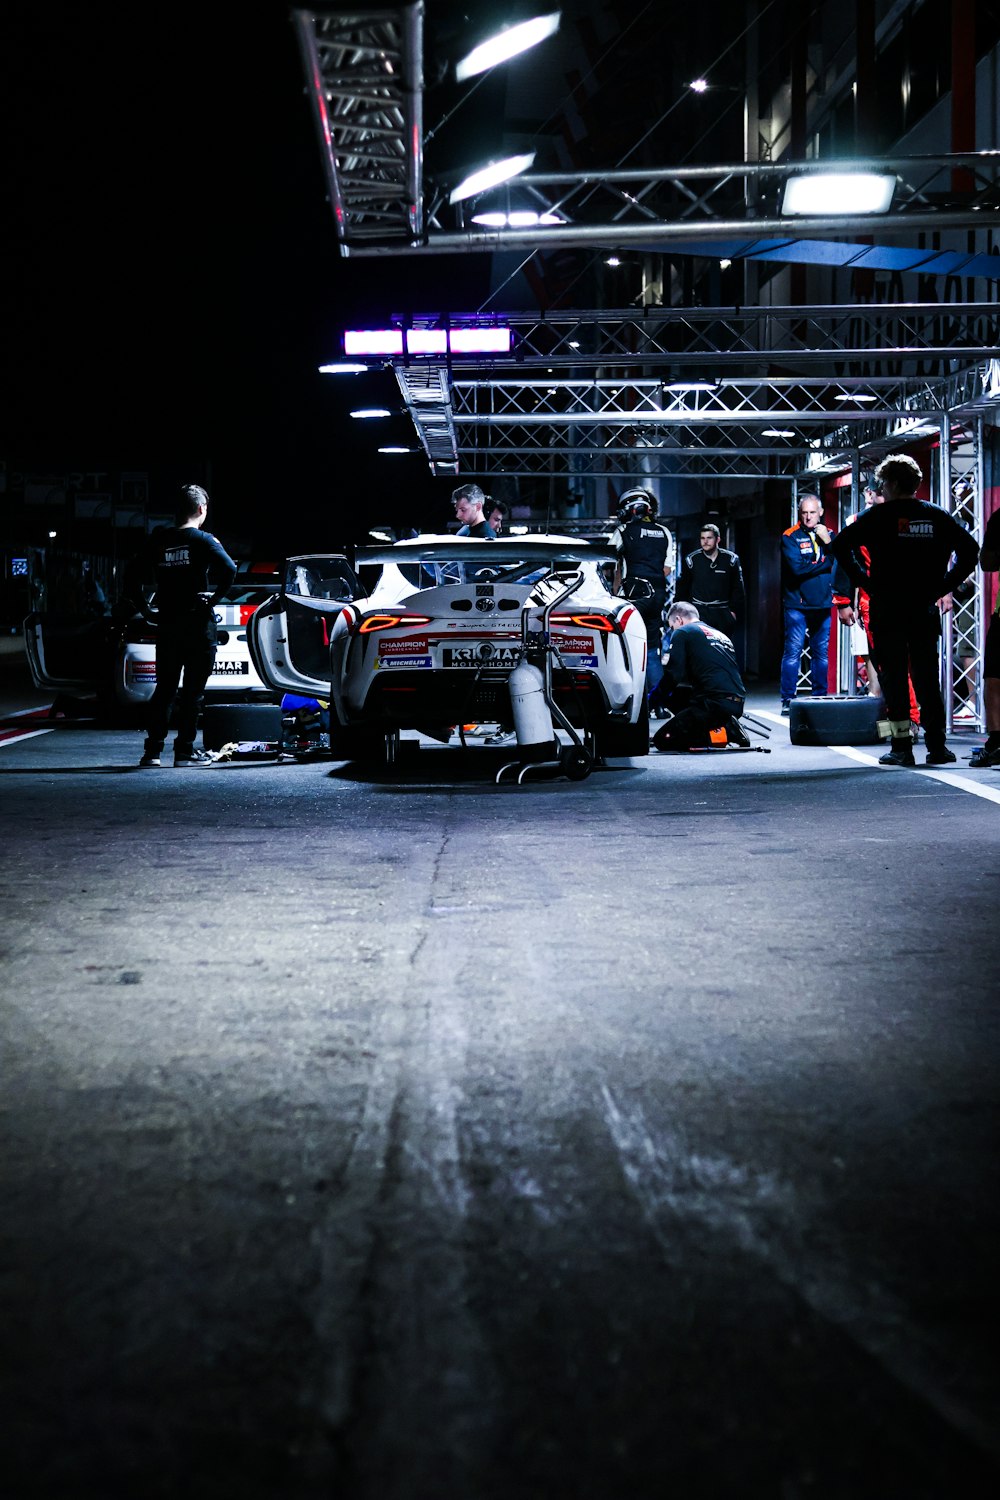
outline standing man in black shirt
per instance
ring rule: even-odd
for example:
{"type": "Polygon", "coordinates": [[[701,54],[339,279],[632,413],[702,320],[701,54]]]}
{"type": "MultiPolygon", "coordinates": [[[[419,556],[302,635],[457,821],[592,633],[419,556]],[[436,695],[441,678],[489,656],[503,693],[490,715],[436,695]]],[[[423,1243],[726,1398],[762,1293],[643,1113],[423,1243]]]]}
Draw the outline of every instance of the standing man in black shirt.
{"type": "Polygon", "coordinates": [[[720,529],[715,523],[707,522],[701,528],[698,549],[684,557],[675,592],[679,599],[690,602],[698,609],[700,620],[732,638],[740,655],[736,635],[743,623],[745,612],[745,588],[740,562],[736,553],[720,546],[720,529]]]}
{"type": "Polygon", "coordinates": [[[484,517],[485,493],[478,484],[471,482],[459,486],[451,493],[456,517],[462,523],[456,535],[495,540],[495,533],[484,517]]]}
{"type": "Polygon", "coordinates": [[[175,698],[178,710],[173,765],[180,768],[210,761],[210,756],[193,746],[204,687],[214,665],[217,637],[214,607],[236,576],[236,564],[214,536],[201,530],[207,517],[208,495],[201,486],[187,484],[179,492],[174,526],[156,530],[130,569],[125,586],[126,598],[137,603],[142,599],[142,581],[155,581],[156,632],[156,687],[148,708],[146,741],[140,767],[159,767],[175,698]]]}
{"type": "MultiPolygon", "coordinates": [[[[875,470],[885,499],[835,536],[829,551],[855,584],[870,596],[870,627],[873,652],[890,723],[891,749],[879,761],[888,766],[915,766],[910,734],[908,669],[919,705],[927,752],[924,763],[937,766],[957,760],[945,743],[946,715],[939,682],[938,643],[941,633],[940,601],[973,572],[980,552],[975,539],[946,511],[914,497],[923,475],[918,463],[909,455],[890,455],[875,470]],[[867,549],[869,567],[863,567],[862,548],[867,549]]],[[[841,606],[842,619],[850,605],[841,606]]]]}
{"type": "Polygon", "coordinates": [[[666,602],[667,582],[672,565],[673,542],[669,530],[655,519],[656,499],[644,489],[632,489],[621,497],[618,511],[619,523],[609,540],[617,555],[614,577],[614,591],[632,599],[646,626],[647,644],[646,692],[655,691],[662,676],[661,650],[663,610],[666,602]]]}
{"type": "Polygon", "coordinates": [[[689,602],[677,600],[669,608],[668,624],[672,632],[669,656],[664,669],[664,683],[669,689],[667,700],[674,716],[656,732],[652,742],[659,750],[683,750],[708,744],[711,729],[725,728],[733,743],[745,745],[750,743],[737,722],[743,711],[746,690],[739,671],[732,641],[726,634],[701,621],[696,607],[689,602]]]}

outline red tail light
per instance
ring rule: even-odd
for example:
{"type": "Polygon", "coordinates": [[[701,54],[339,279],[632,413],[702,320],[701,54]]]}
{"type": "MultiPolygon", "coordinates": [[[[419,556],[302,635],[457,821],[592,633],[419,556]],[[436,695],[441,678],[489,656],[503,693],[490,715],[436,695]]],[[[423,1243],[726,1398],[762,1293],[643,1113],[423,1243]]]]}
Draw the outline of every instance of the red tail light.
{"type": "Polygon", "coordinates": [[[618,633],[618,628],[615,620],[611,617],[601,613],[590,613],[588,614],[554,614],[550,616],[551,623],[572,624],[584,629],[593,630],[604,633],[618,633]]]}
{"type": "Polygon", "coordinates": [[[431,624],[431,617],[412,614],[403,614],[377,613],[368,615],[362,618],[357,628],[359,633],[366,634],[381,630],[394,628],[401,625],[406,626],[415,626],[431,624]]]}

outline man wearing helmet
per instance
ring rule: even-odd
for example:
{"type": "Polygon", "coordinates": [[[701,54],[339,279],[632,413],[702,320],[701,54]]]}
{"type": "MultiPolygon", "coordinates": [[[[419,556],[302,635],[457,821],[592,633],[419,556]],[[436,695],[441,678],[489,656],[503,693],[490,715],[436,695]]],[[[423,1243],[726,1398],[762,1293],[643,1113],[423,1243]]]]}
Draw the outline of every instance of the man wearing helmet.
{"type": "Polygon", "coordinates": [[[662,616],[666,601],[668,579],[672,568],[673,546],[670,530],[655,520],[657,501],[648,491],[638,488],[627,491],[621,498],[618,509],[619,522],[610,539],[617,556],[614,578],[614,591],[632,599],[646,626],[648,644],[646,682],[648,692],[656,689],[662,675],[661,651],[662,633],[662,616]]]}

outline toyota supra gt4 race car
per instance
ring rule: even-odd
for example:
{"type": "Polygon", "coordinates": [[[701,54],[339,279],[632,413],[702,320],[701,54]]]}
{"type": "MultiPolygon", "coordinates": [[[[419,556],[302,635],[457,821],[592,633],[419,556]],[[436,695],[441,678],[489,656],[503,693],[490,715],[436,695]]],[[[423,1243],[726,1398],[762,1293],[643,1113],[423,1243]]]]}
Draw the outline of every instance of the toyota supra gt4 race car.
{"type": "Polygon", "coordinates": [[[551,692],[559,710],[602,756],[645,756],[649,746],[648,708],[645,690],[647,631],[634,605],[612,593],[607,577],[615,556],[606,544],[556,536],[537,535],[497,540],[428,536],[359,551],[355,563],[367,581],[338,602],[314,592],[312,578],[328,572],[334,561],[315,557],[290,559],[282,592],[257,609],[248,629],[248,643],[256,671],[276,690],[308,694],[331,702],[331,751],[344,759],[378,760],[402,730],[447,740],[450,728],[471,721],[511,722],[510,674],[523,657],[526,622],[544,612],[551,644],[551,692]]]}

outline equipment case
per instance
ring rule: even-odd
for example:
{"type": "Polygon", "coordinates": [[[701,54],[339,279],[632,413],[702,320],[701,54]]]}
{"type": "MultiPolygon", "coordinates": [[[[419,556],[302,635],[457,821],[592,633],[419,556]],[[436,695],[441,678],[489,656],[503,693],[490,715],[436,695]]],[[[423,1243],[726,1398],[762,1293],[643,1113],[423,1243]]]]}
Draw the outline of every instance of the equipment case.
{"type": "Polygon", "coordinates": [[[876,728],[877,721],[886,715],[884,700],[880,697],[817,696],[792,699],[789,708],[789,731],[791,742],[797,745],[873,745],[881,743],[876,728]]]}

